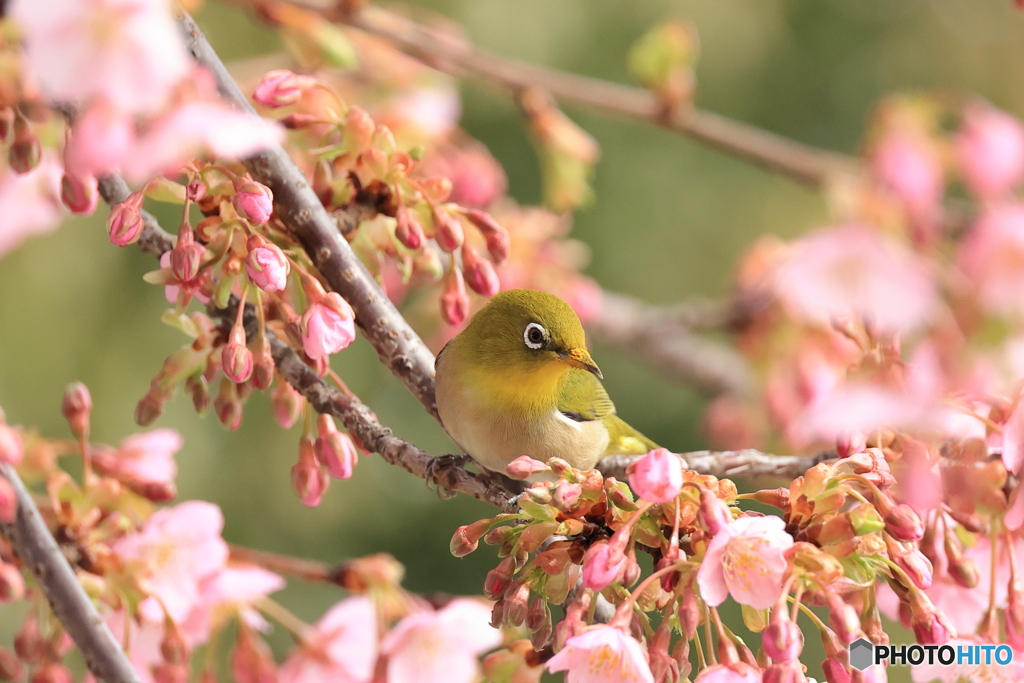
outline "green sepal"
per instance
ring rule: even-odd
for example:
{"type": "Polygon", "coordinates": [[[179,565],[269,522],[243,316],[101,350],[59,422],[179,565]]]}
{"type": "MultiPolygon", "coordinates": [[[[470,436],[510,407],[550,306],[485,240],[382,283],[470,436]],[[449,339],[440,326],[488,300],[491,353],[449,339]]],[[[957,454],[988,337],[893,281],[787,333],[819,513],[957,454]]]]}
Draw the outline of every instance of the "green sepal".
{"type": "Polygon", "coordinates": [[[184,204],[186,197],[186,187],[178,183],[163,177],[151,181],[146,187],[145,192],[146,197],[162,203],[184,204]]]}
{"type": "Polygon", "coordinates": [[[765,629],[769,621],[769,609],[756,609],[747,605],[741,605],[742,616],[744,624],[748,630],[755,633],[759,633],[765,629]]]}

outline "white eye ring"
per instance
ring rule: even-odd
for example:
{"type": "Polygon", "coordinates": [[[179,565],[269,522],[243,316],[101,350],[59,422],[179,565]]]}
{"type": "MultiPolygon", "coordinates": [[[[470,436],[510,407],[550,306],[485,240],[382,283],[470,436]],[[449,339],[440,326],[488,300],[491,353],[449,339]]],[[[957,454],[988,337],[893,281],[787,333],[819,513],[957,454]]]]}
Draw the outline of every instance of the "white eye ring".
{"type": "Polygon", "coordinates": [[[540,349],[543,345],[547,338],[546,330],[539,324],[530,322],[526,327],[524,331],[524,343],[531,349],[540,349]],[[540,336],[538,342],[536,339],[538,332],[540,336]]]}

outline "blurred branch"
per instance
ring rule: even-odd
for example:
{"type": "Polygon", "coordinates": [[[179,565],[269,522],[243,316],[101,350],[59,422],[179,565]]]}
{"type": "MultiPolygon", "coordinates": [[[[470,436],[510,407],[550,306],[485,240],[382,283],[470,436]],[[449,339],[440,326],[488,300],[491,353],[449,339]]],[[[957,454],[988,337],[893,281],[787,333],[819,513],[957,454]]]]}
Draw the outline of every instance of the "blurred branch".
{"type": "MultiPolygon", "coordinates": [[[[387,367],[404,382],[432,416],[437,418],[433,382],[433,355],[379,287],[340,233],[338,220],[328,213],[302,173],[282,147],[275,146],[244,161],[252,177],[268,186],[273,191],[275,213],[300,243],[327,283],[349,303],[355,312],[356,321],[387,367]]],[[[257,115],[201,31],[189,15],[183,13],[180,20],[185,30],[187,46],[196,61],[211,71],[221,93],[241,110],[257,115]]]]}
{"type": "Polygon", "coordinates": [[[139,677],[123,652],[122,648],[98,613],[49,530],[33,500],[14,468],[6,463],[0,463],[0,475],[11,484],[17,499],[17,512],[13,523],[0,523],[0,534],[10,542],[15,552],[35,579],[45,595],[53,612],[81,651],[88,669],[102,683],[139,683],[139,677]]]}
{"type": "MultiPolygon", "coordinates": [[[[680,107],[675,111],[666,111],[664,104],[653,92],[643,89],[507,59],[475,47],[452,35],[424,26],[396,13],[374,6],[358,7],[359,3],[342,1],[326,6],[300,0],[286,0],[291,4],[315,11],[332,21],[344,23],[384,39],[406,53],[443,72],[459,77],[468,75],[484,81],[496,83],[516,92],[529,88],[542,89],[558,99],[608,114],[646,121],[684,135],[708,146],[768,170],[779,173],[811,187],[820,188],[836,177],[859,173],[859,162],[851,157],[818,149],[738,121],[695,107],[680,107]]],[[[243,0],[257,7],[267,4],[266,0],[243,0]]]]}
{"type": "MultiPolygon", "coordinates": [[[[751,478],[773,476],[791,479],[801,476],[809,469],[819,463],[839,457],[835,450],[828,450],[807,456],[786,456],[769,454],[753,449],[744,449],[733,451],[697,451],[681,454],[690,469],[704,475],[711,475],[721,478],[744,477],[751,478]]],[[[626,480],[626,468],[641,456],[611,456],[603,459],[598,463],[598,467],[606,477],[613,476],[622,481],[626,480]]]]}
{"type": "Polygon", "coordinates": [[[317,582],[339,583],[338,578],[344,571],[344,563],[332,568],[328,563],[244,547],[231,544],[229,547],[231,560],[240,562],[254,564],[270,571],[300,578],[308,581],[317,582]]]}
{"type": "Polygon", "coordinates": [[[747,393],[753,385],[752,371],[743,355],[722,344],[699,338],[691,333],[692,329],[741,327],[751,314],[750,303],[715,304],[705,301],[668,307],[655,307],[622,295],[604,292],[601,309],[597,316],[587,322],[587,328],[596,339],[625,349],[676,379],[696,385],[711,393],[747,393]]]}

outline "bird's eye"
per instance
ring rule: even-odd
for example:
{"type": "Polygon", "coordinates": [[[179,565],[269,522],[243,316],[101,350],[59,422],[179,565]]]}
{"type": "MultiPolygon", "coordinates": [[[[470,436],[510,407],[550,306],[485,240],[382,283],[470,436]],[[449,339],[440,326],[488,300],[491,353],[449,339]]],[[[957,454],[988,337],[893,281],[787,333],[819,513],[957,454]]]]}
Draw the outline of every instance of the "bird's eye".
{"type": "Polygon", "coordinates": [[[536,323],[529,323],[525,329],[524,334],[524,341],[527,346],[532,349],[540,349],[543,345],[547,337],[547,333],[543,327],[536,323]]]}

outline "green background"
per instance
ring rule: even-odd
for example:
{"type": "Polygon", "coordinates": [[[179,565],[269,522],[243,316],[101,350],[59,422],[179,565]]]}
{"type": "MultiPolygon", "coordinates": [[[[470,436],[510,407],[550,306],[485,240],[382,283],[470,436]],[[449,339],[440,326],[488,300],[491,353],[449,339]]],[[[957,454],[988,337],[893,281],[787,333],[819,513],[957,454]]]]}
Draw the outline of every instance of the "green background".
{"type": "MultiPolygon", "coordinates": [[[[459,22],[474,42],[500,54],[608,79],[628,81],[624,57],[631,43],[651,25],[671,15],[691,19],[699,30],[703,52],[698,67],[697,105],[813,145],[855,155],[875,101],[893,92],[927,91],[956,98],[978,94],[1017,115],[1024,111],[1024,19],[1007,0],[718,0],[620,2],[609,0],[441,0],[422,4],[459,22]]],[[[598,140],[603,150],[595,181],[596,201],[576,216],[573,234],[593,248],[589,272],[603,287],[660,304],[727,292],[732,264],[756,236],[771,233],[790,238],[829,220],[822,195],[648,125],[598,115],[566,106],[566,111],[598,140]]],[[[495,554],[487,547],[462,560],[450,556],[447,543],[454,529],[494,511],[465,497],[443,502],[419,480],[370,456],[361,462],[352,481],[335,481],[319,509],[301,506],[288,482],[299,436],[298,427],[286,433],[274,424],[266,397],[257,394],[248,402],[242,429],[229,433],[212,416],[196,417],[187,398],[175,399],[157,425],[179,429],[187,444],[178,457],[180,500],[199,498],[218,502],[226,516],[225,537],[231,542],[328,561],[385,551],[407,566],[406,587],[423,592],[478,593],[495,554]]],[[[132,411],[165,357],[185,340],[158,320],[165,306],[162,289],[142,283],[141,275],[155,267],[152,258],[135,249],[113,248],[105,238],[102,208],[94,218],[69,220],[57,233],[29,241],[0,261],[0,401],[11,423],[34,425],[51,437],[68,435],[58,409],[63,386],[76,379],[88,383],[94,399],[94,440],[115,443],[133,431],[132,411]]],[[[699,426],[703,398],[691,389],[666,383],[626,350],[598,347],[594,350],[621,415],[660,443],[680,451],[703,447],[699,426]]],[[[335,358],[332,366],[396,433],[435,454],[455,448],[398,381],[379,365],[369,344],[361,340],[335,358]]],[[[499,91],[464,85],[464,127],[490,148],[508,172],[511,194],[524,204],[540,201],[537,161],[513,103],[499,91]]],[[[281,49],[275,35],[236,8],[208,2],[197,19],[226,60],[245,59],[281,49]]],[[[333,588],[294,584],[279,595],[283,602],[305,620],[314,621],[339,594],[333,588]]],[[[0,643],[10,642],[18,610],[0,605],[0,643]]]]}

